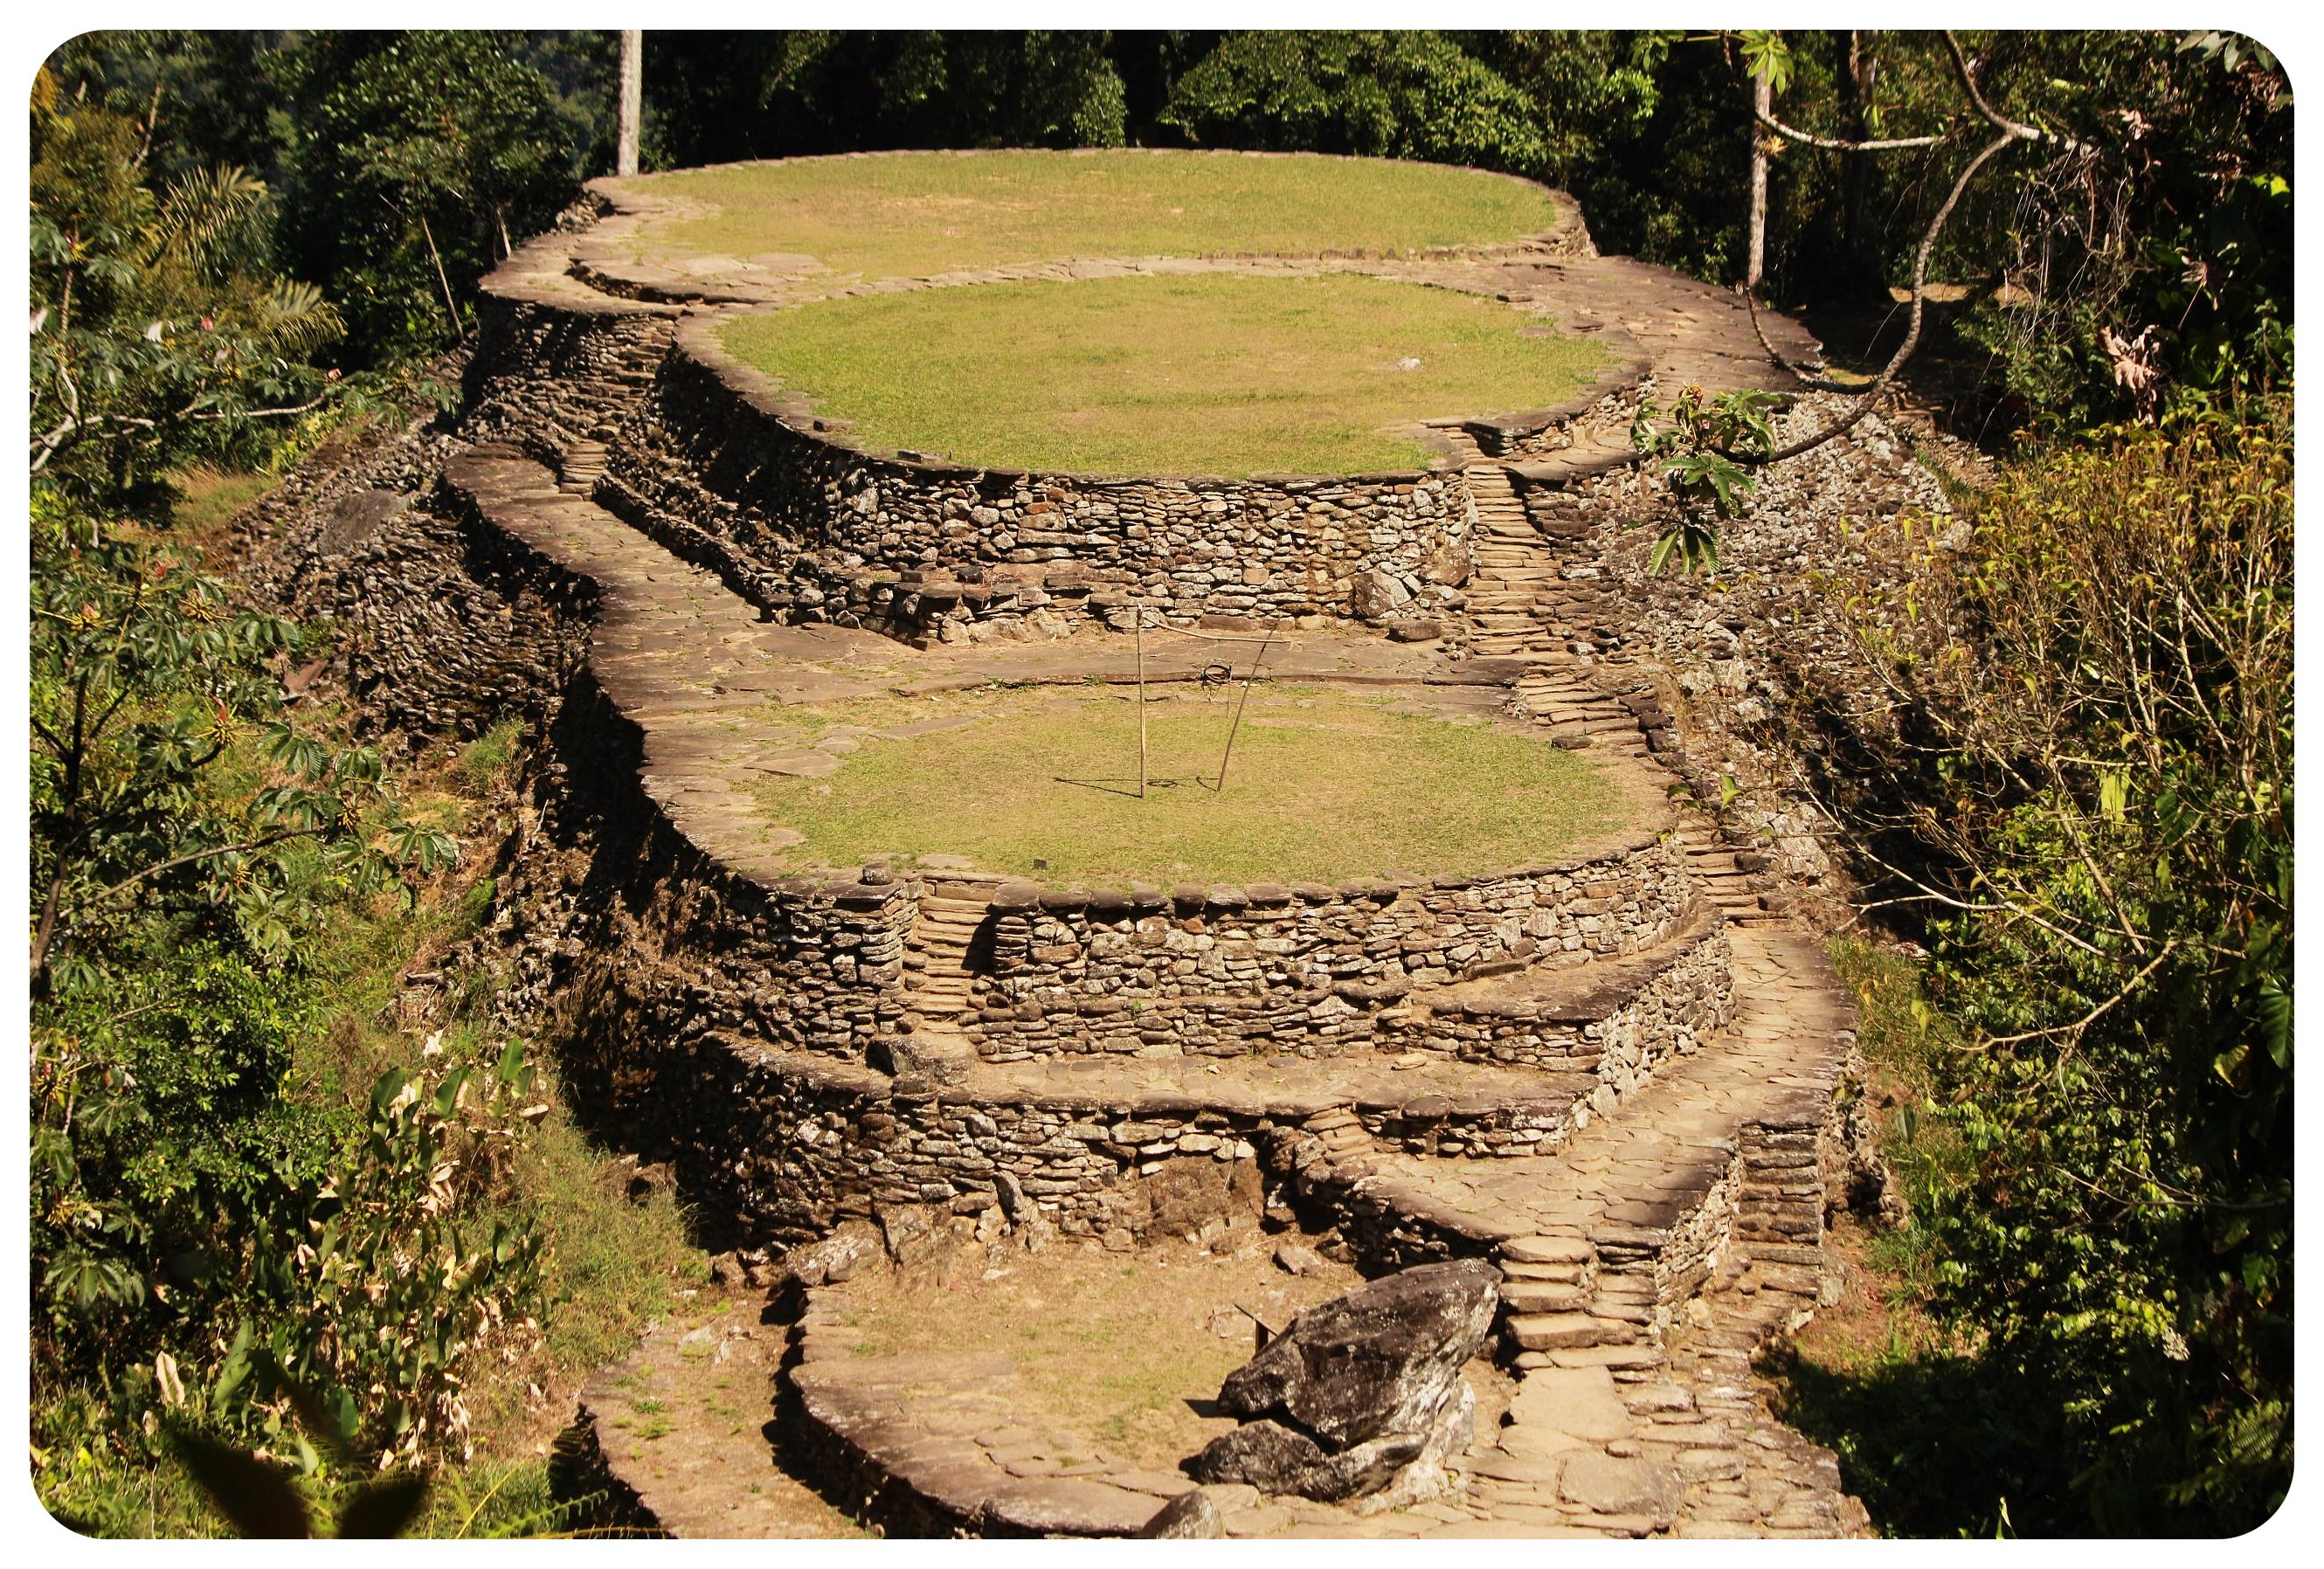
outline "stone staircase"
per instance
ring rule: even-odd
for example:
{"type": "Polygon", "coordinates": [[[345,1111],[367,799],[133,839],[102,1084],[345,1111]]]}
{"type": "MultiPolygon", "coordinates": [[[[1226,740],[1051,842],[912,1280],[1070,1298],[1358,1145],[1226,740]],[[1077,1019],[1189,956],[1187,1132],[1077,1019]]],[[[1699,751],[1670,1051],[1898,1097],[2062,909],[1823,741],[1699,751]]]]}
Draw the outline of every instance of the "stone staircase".
{"type": "Polygon", "coordinates": [[[1703,899],[1722,911],[1729,920],[1746,924],[1780,923],[1784,918],[1767,909],[1748,871],[1738,859],[1752,852],[1737,850],[1726,843],[1710,817],[1698,810],[1682,811],[1676,838],[1686,859],[1687,868],[1703,899]]]}
{"type": "Polygon", "coordinates": [[[1485,459],[1465,431],[1449,434],[1462,463],[1464,478],[1478,514],[1471,545],[1477,570],[1464,590],[1472,633],[1467,644],[1471,654],[1505,657],[1546,652],[1550,646],[1536,609],[1541,586],[1556,582],[1558,564],[1499,463],[1485,459]]]}
{"type": "Polygon", "coordinates": [[[1552,647],[1539,652],[1537,667],[1517,679],[1513,688],[1514,708],[1548,727],[1551,740],[1571,744],[1603,746],[1642,756],[1649,748],[1637,715],[1617,698],[1605,694],[1569,659],[1552,647]]]}
{"type": "Polygon", "coordinates": [[[1723,1036],[1659,1078],[1614,1118],[1593,1121],[1551,1157],[1507,1162],[1416,1161],[1361,1149],[1346,1122],[1331,1122],[1323,1142],[1341,1169],[1318,1178],[1484,1245],[1504,1273],[1503,1354],[1520,1380],[1503,1427],[1480,1436],[1459,1467],[1471,1480],[1462,1492],[1409,1511],[1403,1526],[1353,1524],[1346,1535],[1586,1534],[1600,1536],[1836,1536],[1865,1531],[1862,1507],[1844,1493],[1835,1457],[1777,1422],[1753,1385],[1748,1357],[1768,1335],[1796,1326],[1817,1305],[1821,1189],[1807,1180],[1834,1083],[1852,1043],[1849,1016],[1816,944],[1794,931],[1752,927],[1735,932],[1738,1016],[1723,1036]]]}
{"type": "Polygon", "coordinates": [[[906,1063],[949,1081],[957,1079],[976,1066],[979,1053],[966,1027],[974,1020],[978,1005],[973,996],[974,967],[971,950],[987,918],[995,882],[931,878],[923,881],[917,916],[905,943],[906,1015],[910,1027],[906,1044],[899,1048],[899,1067],[906,1063]]]}
{"type": "Polygon", "coordinates": [[[590,496],[607,469],[608,449],[604,440],[591,438],[575,440],[562,449],[558,461],[558,488],[565,494],[590,496]]]}

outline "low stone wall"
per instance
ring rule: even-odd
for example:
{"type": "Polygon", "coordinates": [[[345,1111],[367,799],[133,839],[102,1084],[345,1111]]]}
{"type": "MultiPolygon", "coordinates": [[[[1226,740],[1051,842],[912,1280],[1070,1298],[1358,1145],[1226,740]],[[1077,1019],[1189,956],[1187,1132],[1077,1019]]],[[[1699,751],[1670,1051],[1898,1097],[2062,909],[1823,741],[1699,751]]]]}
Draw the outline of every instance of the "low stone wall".
{"type": "Polygon", "coordinates": [[[1728,946],[1714,912],[1703,909],[1672,940],[1672,947],[1649,970],[1609,973],[1602,987],[1585,988],[1547,1001],[1524,992],[1429,1000],[1425,1009],[1400,1010],[1383,1016],[1376,1043],[1383,1049],[1432,1052],[1459,1060],[1595,1073],[1613,1097],[1623,1096],[1650,1079],[1655,1062],[1692,1052],[1726,1020],[1733,994],[1728,946]]]}
{"type": "Polygon", "coordinates": [[[1458,472],[1333,477],[1116,479],[969,467],[867,454],[819,429],[820,421],[716,343],[715,318],[685,320],[652,396],[612,444],[602,501],[685,557],[714,569],[754,604],[790,617],[881,627],[952,640],[1060,631],[1075,613],[1119,618],[1131,595],[1181,623],[1217,614],[1263,620],[1323,614],[1384,623],[1441,613],[1468,573],[1469,500],[1458,472]]]}
{"type": "Polygon", "coordinates": [[[1547,964],[1628,954],[1661,942],[1685,916],[1692,899],[1678,855],[1649,827],[1607,854],[1488,877],[1321,884],[1078,891],[1005,883],[992,900],[990,972],[975,983],[982,1014],[970,1030],[988,1061],[1093,1052],[1232,1057],[1264,1040],[1273,1051],[1318,1057],[1370,1046],[1384,1010],[1420,988],[1547,964]]]}
{"type": "Polygon", "coordinates": [[[555,467],[576,443],[607,441],[651,383],[671,344],[676,312],[636,306],[594,311],[576,309],[570,302],[515,299],[487,291],[479,296],[477,346],[466,369],[465,391],[468,407],[462,431],[469,441],[498,441],[518,446],[539,461],[555,467]]]}
{"type": "Polygon", "coordinates": [[[1107,1102],[1000,1090],[973,1094],[723,1035],[704,1034],[658,1066],[654,1121],[692,1193],[738,1241],[760,1246],[820,1237],[839,1222],[899,1206],[925,1206],[933,1224],[950,1215],[991,1227],[1046,1223],[1065,1235],[1099,1237],[1123,1248],[1146,1234],[1194,1232],[1211,1215],[1257,1212],[1260,1198],[1259,1150],[1296,1128],[1259,1111],[1229,1112],[1123,1090],[1107,1102]]]}

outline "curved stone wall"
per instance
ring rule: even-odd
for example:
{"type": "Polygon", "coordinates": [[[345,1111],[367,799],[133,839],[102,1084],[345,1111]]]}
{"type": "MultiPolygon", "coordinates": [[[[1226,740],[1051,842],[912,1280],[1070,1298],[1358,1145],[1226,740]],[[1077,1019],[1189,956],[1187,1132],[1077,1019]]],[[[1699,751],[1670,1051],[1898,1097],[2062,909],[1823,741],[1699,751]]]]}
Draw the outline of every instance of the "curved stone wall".
{"type": "Polygon", "coordinates": [[[1216,614],[1265,619],[1326,615],[1382,621],[1440,613],[1466,573],[1471,507],[1457,471],[1341,477],[1113,478],[968,467],[864,453],[818,429],[815,417],[716,342],[715,317],[683,320],[650,398],[612,443],[603,493],[608,504],[635,522],[649,520],[675,550],[714,568],[761,607],[800,619],[924,630],[932,623],[1065,629],[1059,615],[1117,613],[1131,594],[1182,623],[1216,614]]]}
{"type": "MultiPolygon", "coordinates": [[[[1277,1020],[1295,1051],[1213,1057],[1196,1029],[1167,1060],[1121,1051],[984,1056],[944,1081],[912,1071],[913,946],[931,891],[886,873],[787,880],[712,778],[718,703],[669,685],[673,657],[736,646],[762,619],[652,543],[667,539],[733,582],[752,562],[718,543],[743,514],[723,488],[697,485],[705,523],[643,503],[629,527],[585,498],[622,499],[596,463],[688,362],[666,351],[674,309],[614,305],[576,286],[530,245],[486,338],[469,430],[514,445],[456,460],[442,491],[386,473],[309,520],[294,574],[364,621],[346,656],[367,706],[415,727],[470,726],[513,689],[543,726],[533,796],[480,950],[507,956],[503,1007],[555,1011],[568,1094],[600,1130],[678,1180],[713,1245],[793,1244],[850,1230],[900,1261],[949,1242],[1080,1234],[1118,1248],[1206,1229],[1256,1204],[1324,1226],[1369,1269],[1454,1255],[1492,1255],[1509,1277],[1514,1367],[1548,1388],[1587,1368],[1640,1390],[1638,1436],[1601,1455],[1683,1480],[1687,1523],[1786,1530],[1848,1522],[1830,1459],[1749,1407],[1747,1351],[1813,1306],[1824,1209],[1846,1158],[1831,1130],[1851,1020],[1812,941],[1763,921],[1725,928],[1658,869],[1717,891],[1700,838],[1618,853],[1636,880],[1588,878],[1536,937],[1508,886],[1377,889],[1200,891],[1200,917],[1146,891],[986,902],[991,943],[1021,925],[1028,984],[1038,934],[1097,1011],[1075,1015],[1088,1038],[1112,1040],[1130,1003],[1100,970],[1140,958],[1140,922],[1195,919],[1250,947],[1181,984],[1234,981],[1255,1011],[1308,998],[1319,955],[1333,1017],[1277,1020]],[[1437,934],[1408,955],[1401,928],[1324,939],[1320,922],[1391,918],[1438,917],[1437,934]],[[1664,1415],[1677,1389],[1732,1429],[1720,1435],[1664,1415]],[[1395,965],[1429,974],[1425,999],[1393,994],[1395,965]],[[1315,941],[1262,951],[1281,929],[1314,916],[1315,941]],[[1595,956],[1570,971],[1548,962],[1572,935],[1595,956]]],[[[1670,1517],[1607,1517],[1554,1482],[1520,1493],[1539,1457],[1519,1428],[1477,1461],[1477,1507],[1557,1508],[1589,1529],[1635,1535],[1670,1528],[1670,1517]]],[[[1605,741],[1672,716],[1630,697],[1574,712],[1552,735],[1605,741]]],[[[1548,475],[1527,499],[1574,570],[1591,570],[1582,531],[1561,531],[1579,488],[1548,475]]],[[[1560,713],[1559,682],[1509,669],[1511,710],[1560,713]]],[[[1069,571],[1074,563],[996,561],[976,571],[1069,571]]],[[[963,1028],[1022,1021],[1014,1006],[982,1010],[963,1028]]],[[[818,558],[855,574],[839,533],[818,558]]]]}
{"type": "Polygon", "coordinates": [[[1660,943],[1688,912],[1692,898],[1678,859],[1652,822],[1602,854],[1488,877],[1293,886],[1062,891],[1013,881],[994,893],[990,974],[979,977],[973,993],[985,1014],[969,1031],[989,1061],[1078,1052],[1235,1056],[1265,1039],[1274,1050],[1314,1057],[1363,1048],[1379,1026],[1379,1012],[1423,987],[1632,952],[1660,943]]]}
{"type": "MultiPolygon", "coordinates": [[[[997,980],[1009,974],[1008,937],[1037,909],[1096,947],[1186,938],[1194,968],[1174,986],[1247,987],[1241,999],[1159,989],[1133,1004],[1095,964],[1075,969],[1076,1001],[1038,1005],[1047,1037],[1091,1074],[1043,1073],[1030,1052],[995,1051],[982,1071],[938,1084],[910,1070],[915,1001],[904,961],[926,887],[875,865],[857,876],[790,876],[758,864],[749,841],[696,804],[687,725],[654,644],[657,605],[693,618],[687,638],[709,644],[737,634],[693,606],[701,589],[652,559],[653,547],[521,459],[484,449],[452,462],[439,505],[515,554],[502,578],[598,624],[552,726],[557,771],[610,825],[596,863],[615,880],[598,891],[636,930],[597,955],[574,955],[577,1075],[629,1132],[675,1161],[717,1223],[754,1242],[796,1241],[872,1204],[928,1204],[971,1218],[998,1208],[1076,1233],[1133,1238],[1174,1223],[1170,1161],[1220,1167],[1218,1203],[1288,1177],[1292,1149],[1315,1120],[1339,1116],[1382,1146],[1467,1157],[1545,1151],[1645,1079],[1649,1060],[1684,1054],[1723,1007],[1724,950],[1700,914],[1667,964],[1658,948],[1692,912],[1676,856],[1650,829],[1598,856],[1501,879],[1305,889],[1185,890],[1170,919],[1136,910],[1148,895],[1047,891],[1019,883],[985,903],[997,980]],[[1597,1052],[1470,1054],[1501,1075],[1462,1086],[1360,1064],[1240,1076],[1154,1075],[1167,1066],[1301,1064],[1346,1052],[1418,983],[1450,983],[1457,966],[1480,981],[1609,971],[1597,997],[1567,1000],[1566,1016],[1599,1038],[1597,1052]],[[1124,1016],[1137,1019],[1135,1075],[1112,1072],[1124,1016]],[[1672,1003],[1680,985],[1695,989],[1695,1014],[1672,1003]],[[1601,953],[1572,970],[1553,971],[1550,961],[1601,953]]],[[[1010,1039],[988,1016],[971,1031],[1010,1039]]]]}

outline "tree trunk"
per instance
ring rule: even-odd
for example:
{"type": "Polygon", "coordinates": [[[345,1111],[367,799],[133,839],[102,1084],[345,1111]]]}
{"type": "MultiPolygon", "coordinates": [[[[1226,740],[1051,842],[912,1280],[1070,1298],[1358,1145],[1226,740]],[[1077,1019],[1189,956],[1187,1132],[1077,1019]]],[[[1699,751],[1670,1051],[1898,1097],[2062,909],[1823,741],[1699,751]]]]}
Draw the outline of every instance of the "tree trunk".
{"type": "MultiPolygon", "coordinates": [[[[1849,281],[1852,288],[1868,293],[1884,291],[1885,278],[1876,240],[1870,231],[1869,201],[1874,172],[1873,153],[1858,151],[1845,154],[1842,169],[1846,249],[1850,270],[1857,275],[1849,281]]],[[[1878,60],[1872,49],[1876,32],[1851,30],[1848,36],[1847,66],[1844,77],[1849,119],[1847,134],[1858,142],[1872,138],[1871,115],[1878,60]]]]}
{"type": "Polygon", "coordinates": [[[641,101],[642,31],[626,28],[621,32],[616,174],[626,178],[639,173],[639,148],[641,101]]]}
{"type": "Polygon", "coordinates": [[[1746,288],[1756,291],[1763,277],[1767,198],[1768,154],[1766,139],[1759,117],[1772,115],[1772,91],[1769,78],[1759,75],[1752,79],[1754,113],[1750,126],[1751,146],[1750,197],[1746,288]]]}

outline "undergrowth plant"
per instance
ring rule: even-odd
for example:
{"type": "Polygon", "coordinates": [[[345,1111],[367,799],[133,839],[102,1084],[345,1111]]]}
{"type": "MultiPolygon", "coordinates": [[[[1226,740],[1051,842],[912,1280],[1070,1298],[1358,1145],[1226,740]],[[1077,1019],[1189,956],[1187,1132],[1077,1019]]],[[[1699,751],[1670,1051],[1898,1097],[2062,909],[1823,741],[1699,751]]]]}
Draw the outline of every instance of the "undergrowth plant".
{"type": "Polygon", "coordinates": [[[2011,472],[1977,504],[1967,545],[1937,544],[1925,520],[1898,532],[1892,558],[1827,584],[1886,688],[1886,717],[1823,789],[1895,908],[1921,917],[1931,998],[1963,1026],[1962,1044],[1932,1057],[1935,1108],[1958,1140],[1967,1171],[1931,1203],[1935,1304],[2064,1413],[2079,1493],[2100,1529],[2126,1532],[2245,1530],[2282,1498],[2291,1466],[2292,830],[2292,456],[2287,407],[2263,404],[2240,422],[2194,415],[2119,430],[2011,472]]]}
{"type": "Polygon", "coordinates": [[[1719,524],[1736,517],[1758,482],[1751,464],[1765,463],[1776,448],[1771,421],[1782,401],[1774,393],[1752,390],[1708,395],[1699,384],[1683,386],[1666,418],[1650,399],[1642,398],[1634,416],[1629,439],[1651,470],[1662,480],[1675,506],[1676,521],[1658,538],[1649,556],[1648,572],[1660,575],[1674,559],[1685,574],[1717,571],[1719,524]]]}

